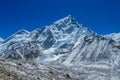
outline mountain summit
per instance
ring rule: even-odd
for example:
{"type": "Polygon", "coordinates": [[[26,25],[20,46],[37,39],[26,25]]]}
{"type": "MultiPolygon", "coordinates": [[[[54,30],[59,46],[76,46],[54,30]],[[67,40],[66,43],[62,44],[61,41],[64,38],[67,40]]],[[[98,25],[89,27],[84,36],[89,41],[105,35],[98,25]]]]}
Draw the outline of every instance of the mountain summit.
{"type": "Polygon", "coordinates": [[[74,19],[75,18],[70,15],[68,15],[68,16],[59,20],[53,23],[56,24],[61,24],[59,23],[63,24],[65,23],[69,24],[73,23],[77,23],[78,22],[74,19]]]}

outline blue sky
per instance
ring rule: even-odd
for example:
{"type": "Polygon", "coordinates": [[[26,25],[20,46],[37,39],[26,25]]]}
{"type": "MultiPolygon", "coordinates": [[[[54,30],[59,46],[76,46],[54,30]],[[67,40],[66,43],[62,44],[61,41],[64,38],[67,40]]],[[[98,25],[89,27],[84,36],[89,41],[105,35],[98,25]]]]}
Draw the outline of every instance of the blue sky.
{"type": "Polygon", "coordinates": [[[21,29],[25,29],[29,31],[31,31],[34,29],[42,27],[46,25],[49,25],[53,23],[54,21],[64,17],[70,14],[71,15],[80,23],[81,23],[94,31],[100,34],[106,34],[114,32],[120,32],[120,0],[0,0],[0,37],[6,38],[17,31],[21,29]]]}

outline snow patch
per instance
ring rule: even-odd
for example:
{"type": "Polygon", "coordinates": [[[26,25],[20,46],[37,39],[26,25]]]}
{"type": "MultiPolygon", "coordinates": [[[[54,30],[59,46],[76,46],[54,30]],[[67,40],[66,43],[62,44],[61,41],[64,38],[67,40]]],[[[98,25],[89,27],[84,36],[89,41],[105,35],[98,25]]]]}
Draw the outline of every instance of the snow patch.
{"type": "Polygon", "coordinates": [[[58,59],[62,56],[64,55],[62,54],[58,55],[54,55],[53,57],[45,59],[45,61],[54,61],[58,59]]]}
{"type": "Polygon", "coordinates": [[[55,48],[50,48],[41,52],[43,52],[43,54],[48,54],[52,53],[57,49],[55,48]]]}

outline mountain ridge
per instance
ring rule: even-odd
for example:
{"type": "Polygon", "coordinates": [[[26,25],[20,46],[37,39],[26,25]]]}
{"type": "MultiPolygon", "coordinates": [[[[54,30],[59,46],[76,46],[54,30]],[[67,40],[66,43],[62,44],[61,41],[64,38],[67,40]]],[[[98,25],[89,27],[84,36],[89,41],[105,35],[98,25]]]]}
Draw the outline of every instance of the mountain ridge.
{"type": "MultiPolygon", "coordinates": [[[[60,46],[63,50],[62,46],[65,47],[64,45],[68,45],[72,47],[73,45],[77,45],[78,44],[77,42],[77,38],[83,37],[83,38],[88,36],[89,37],[90,35],[92,39],[93,35],[95,37],[108,38],[105,36],[106,37],[102,37],[102,35],[100,35],[89,29],[85,27],[81,24],[78,23],[75,19],[75,18],[70,15],[69,15],[66,17],[61,19],[54,22],[53,23],[52,25],[44,27],[45,28],[39,29],[41,28],[37,29],[36,29],[31,32],[29,32],[25,30],[24,29],[20,30],[8,38],[9,39],[4,40],[4,44],[2,45],[6,45],[7,42],[7,46],[8,45],[12,43],[14,44],[15,43],[19,43],[17,44],[24,42],[28,43],[33,42],[38,42],[34,45],[36,45],[40,48],[44,50],[45,49],[47,49],[57,47],[59,48],[60,46]]],[[[110,39],[112,39],[111,37],[110,39]]]]}

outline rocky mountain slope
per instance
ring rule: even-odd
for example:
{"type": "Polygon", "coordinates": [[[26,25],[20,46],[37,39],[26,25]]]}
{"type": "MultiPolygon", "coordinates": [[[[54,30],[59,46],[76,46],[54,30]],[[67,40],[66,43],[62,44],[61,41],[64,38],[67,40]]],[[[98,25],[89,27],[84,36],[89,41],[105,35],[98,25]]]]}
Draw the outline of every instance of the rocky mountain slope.
{"type": "MultiPolygon", "coordinates": [[[[46,73],[47,77],[44,75],[44,76],[43,79],[38,77],[38,80],[46,80],[50,80],[48,76],[49,72],[47,72],[52,69],[53,72],[51,72],[54,79],[52,80],[59,80],[53,76],[55,76],[55,75],[60,78],[60,76],[65,80],[93,80],[119,80],[120,74],[120,46],[119,40],[120,38],[119,33],[117,34],[104,35],[100,35],[78,23],[71,15],[68,16],[55,22],[51,25],[50,26],[46,26],[43,28],[34,30],[31,32],[25,30],[21,30],[17,32],[5,40],[0,40],[0,55],[2,59],[6,60],[11,60],[11,62],[16,64],[16,62],[14,62],[14,60],[18,62],[22,60],[22,64],[26,62],[27,63],[29,63],[29,65],[33,64],[33,60],[35,63],[33,69],[37,69],[39,71],[36,71],[32,74],[32,71],[27,68],[29,72],[26,71],[25,68],[23,70],[26,75],[26,76],[30,78],[34,80],[36,76],[38,76],[42,77],[38,73],[45,74],[44,73],[44,71],[47,71],[46,73]],[[46,69],[39,72],[42,68],[34,67],[38,65],[40,65],[46,67],[46,69]],[[31,77],[28,75],[35,75],[35,77],[31,77]],[[26,74],[29,73],[31,74],[26,74]],[[45,78],[46,78],[48,79],[44,79],[45,78]]],[[[10,68],[8,71],[11,70],[10,68]]]]}

